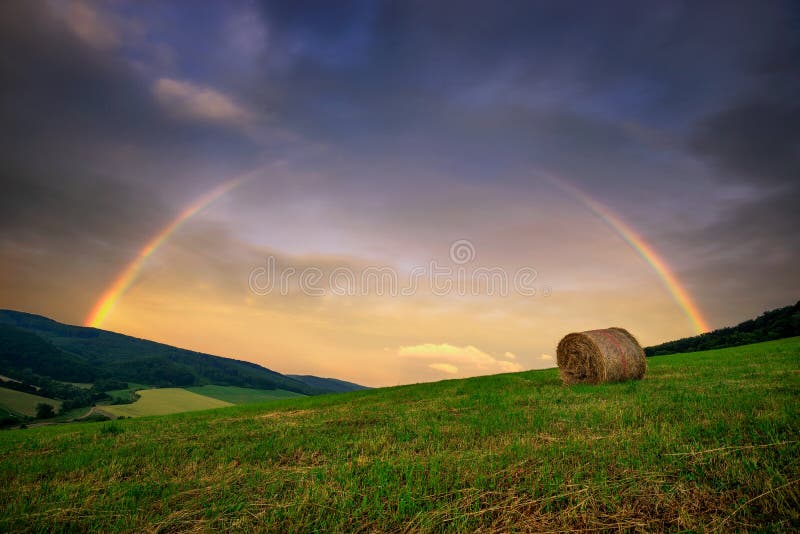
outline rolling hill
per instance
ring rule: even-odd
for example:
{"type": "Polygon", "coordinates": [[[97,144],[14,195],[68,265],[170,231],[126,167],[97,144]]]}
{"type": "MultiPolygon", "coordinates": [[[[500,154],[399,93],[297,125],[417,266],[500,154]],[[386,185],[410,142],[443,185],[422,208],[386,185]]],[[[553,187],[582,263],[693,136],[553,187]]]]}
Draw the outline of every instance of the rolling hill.
{"type": "Polygon", "coordinates": [[[96,379],[97,373],[95,369],[83,359],[58,349],[53,345],[36,334],[5,324],[0,324],[0,368],[2,372],[10,376],[16,375],[19,371],[28,370],[39,375],[70,382],[90,382],[96,379]]]}
{"type": "Polygon", "coordinates": [[[0,387],[0,404],[4,409],[12,414],[16,413],[31,417],[35,417],[36,413],[36,406],[40,403],[49,404],[57,410],[60,406],[60,402],[56,400],[43,397],[33,394],[0,387]]]}
{"type": "Polygon", "coordinates": [[[41,316],[10,310],[0,310],[0,374],[15,378],[23,378],[30,382],[38,377],[57,381],[89,383],[104,380],[139,383],[159,387],[181,387],[200,386],[209,384],[269,390],[278,389],[308,395],[341,391],[341,385],[336,381],[317,380],[314,384],[287,376],[253,363],[188,350],[99,329],[63,324],[41,316]]]}
{"type": "Polygon", "coordinates": [[[745,321],[735,326],[723,328],[695,336],[668,342],[644,349],[647,356],[655,356],[667,354],[690,352],[737,346],[778,339],[800,336],[800,300],[793,305],[768,311],[754,319],[745,321]]]}
{"type": "Polygon", "coordinates": [[[371,388],[353,383],[332,378],[323,378],[310,375],[301,375],[289,374],[288,376],[304,383],[311,387],[332,392],[345,392],[362,390],[371,388]]]}
{"type": "Polygon", "coordinates": [[[800,527],[800,373],[800,337],[746,346],[650,359],[644,380],[617,384],[562,386],[555,369],[508,374],[293,399],[152,418],[0,432],[0,530],[21,532],[50,530],[81,531],[422,531],[797,531],[800,527]]]}

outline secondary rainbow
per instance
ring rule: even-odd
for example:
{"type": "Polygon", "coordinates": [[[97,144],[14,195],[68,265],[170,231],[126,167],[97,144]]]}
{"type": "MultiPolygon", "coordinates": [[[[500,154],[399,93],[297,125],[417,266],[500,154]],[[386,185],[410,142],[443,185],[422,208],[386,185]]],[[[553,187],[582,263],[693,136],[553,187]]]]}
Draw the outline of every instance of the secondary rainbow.
{"type": "Polygon", "coordinates": [[[148,258],[153,255],[164,242],[189,219],[207,207],[216,200],[252,177],[252,172],[224,182],[212,190],[196,199],[147,242],[137,255],[112,282],[97,301],[84,321],[85,326],[100,327],[120,298],[128,289],[135,280],[148,258]]]}
{"type": "Polygon", "coordinates": [[[658,276],[662,283],[678,305],[684,312],[698,334],[710,331],[711,328],[696,304],[666,263],[651,245],[646,242],[632,227],[627,224],[607,207],[589,196],[562,178],[549,174],[537,173],[577,200],[598,217],[615,232],[640,256],[647,262],[658,276]]]}

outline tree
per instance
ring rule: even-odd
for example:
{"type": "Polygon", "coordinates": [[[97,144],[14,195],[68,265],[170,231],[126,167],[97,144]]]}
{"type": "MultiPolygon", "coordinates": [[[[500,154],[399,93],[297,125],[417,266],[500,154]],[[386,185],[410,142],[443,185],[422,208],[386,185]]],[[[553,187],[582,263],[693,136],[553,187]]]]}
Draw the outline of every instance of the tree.
{"type": "Polygon", "coordinates": [[[36,419],[44,419],[56,416],[55,415],[54,407],[52,405],[45,403],[38,403],[36,406],[36,419]]]}

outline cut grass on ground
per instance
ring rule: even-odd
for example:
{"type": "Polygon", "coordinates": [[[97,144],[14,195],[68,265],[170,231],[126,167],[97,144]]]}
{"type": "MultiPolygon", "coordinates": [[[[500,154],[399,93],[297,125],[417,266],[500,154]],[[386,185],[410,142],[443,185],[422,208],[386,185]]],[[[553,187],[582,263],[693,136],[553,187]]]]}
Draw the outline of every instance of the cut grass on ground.
{"type": "Polygon", "coordinates": [[[131,404],[112,405],[99,407],[102,411],[116,416],[135,417],[154,415],[163,415],[189,411],[203,410],[231,406],[231,403],[197,394],[180,388],[160,388],[139,391],[140,399],[131,404]]]}
{"type": "Polygon", "coordinates": [[[50,404],[57,413],[60,408],[62,403],[59,401],[28,393],[0,387],[0,406],[11,412],[25,415],[31,417],[36,417],[36,404],[43,403],[50,404]]]}
{"type": "Polygon", "coordinates": [[[580,531],[595,530],[672,531],[798,531],[800,527],[800,338],[720,350],[650,358],[646,379],[630,383],[564,387],[553,369],[295,399],[154,418],[0,432],[0,531],[345,531],[580,531]]]}
{"type": "Polygon", "coordinates": [[[255,403],[273,400],[300,397],[305,395],[285,390],[265,390],[232,386],[206,385],[202,386],[184,388],[187,390],[202,395],[235,404],[242,404],[255,403]]]}

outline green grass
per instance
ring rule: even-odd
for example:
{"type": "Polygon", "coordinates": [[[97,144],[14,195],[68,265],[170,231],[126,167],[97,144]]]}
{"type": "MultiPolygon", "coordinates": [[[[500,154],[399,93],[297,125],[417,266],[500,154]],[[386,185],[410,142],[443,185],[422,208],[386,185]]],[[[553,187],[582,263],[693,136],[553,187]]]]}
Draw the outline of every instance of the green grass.
{"type": "Polygon", "coordinates": [[[100,407],[102,411],[117,416],[134,417],[154,415],[161,415],[231,406],[231,403],[197,394],[180,388],[160,388],[143,390],[138,392],[141,398],[132,404],[110,405],[100,407]]]}
{"type": "Polygon", "coordinates": [[[36,407],[38,403],[47,403],[54,407],[56,412],[60,409],[61,403],[60,401],[28,393],[0,387],[0,406],[10,412],[21,414],[32,417],[36,417],[36,407]]]}
{"type": "Polygon", "coordinates": [[[0,531],[147,531],[166,530],[368,531],[591,530],[683,531],[800,530],[800,337],[731,349],[651,358],[647,378],[638,382],[592,386],[562,387],[555,369],[294,399],[163,417],[0,432],[0,531]]]}
{"type": "Polygon", "coordinates": [[[184,388],[189,391],[202,395],[235,404],[241,404],[254,403],[282,399],[298,397],[302,397],[305,395],[285,390],[263,390],[230,386],[207,385],[203,386],[184,388]]]}

